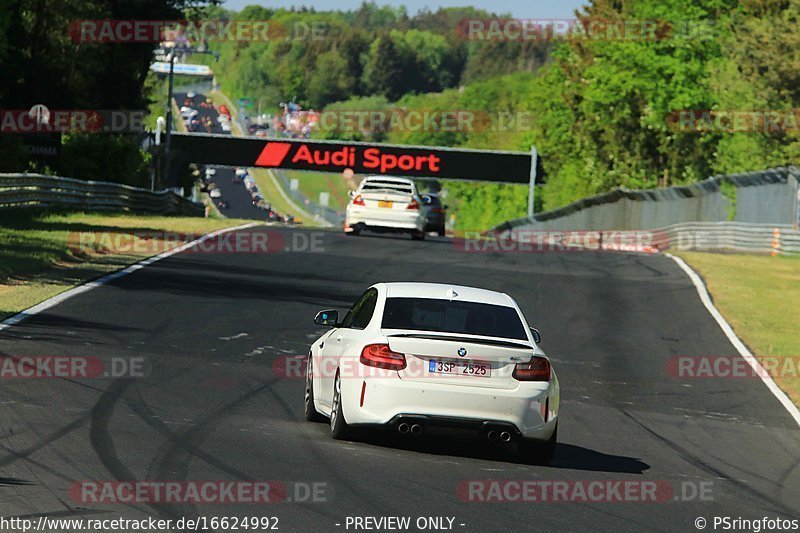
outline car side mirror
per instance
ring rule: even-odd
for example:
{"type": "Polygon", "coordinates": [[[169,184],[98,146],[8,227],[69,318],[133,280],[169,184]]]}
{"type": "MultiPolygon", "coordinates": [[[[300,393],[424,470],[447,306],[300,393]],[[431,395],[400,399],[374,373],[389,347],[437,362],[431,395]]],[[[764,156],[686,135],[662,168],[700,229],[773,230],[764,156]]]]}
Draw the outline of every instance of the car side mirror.
{"type": "Polygon", "coordinates": [[[323,310],[317,313],[314,320],[315,324],[319,325],[324,326],[334,327],[338,325],[338,311],[332,309],[328,310],[323,310]]]}
{"type": "Polygon", "coordinates": [[[445,210],[449,209],[449,206],[447,205],[443,205],[443,209],[445,210]]]}
{"type": "Polygon", "coordinates": [[[531,327],[530,329],[532,334],[533,339],[538,345],[541,341],[541,335],[539,331],[535,328],[531,327]]]}
{"type": "Polygon", "coordinates": [[[350,190],[348,193],[351,198],[355,197],[356,193],[356,191],[354,190],[350,190]]]}
{"type": "Polygon", "coordinates": [[[426,195],[424,195],[423,194],[422,199],[425,204],[431,204],[431,197],[426,195]]]}

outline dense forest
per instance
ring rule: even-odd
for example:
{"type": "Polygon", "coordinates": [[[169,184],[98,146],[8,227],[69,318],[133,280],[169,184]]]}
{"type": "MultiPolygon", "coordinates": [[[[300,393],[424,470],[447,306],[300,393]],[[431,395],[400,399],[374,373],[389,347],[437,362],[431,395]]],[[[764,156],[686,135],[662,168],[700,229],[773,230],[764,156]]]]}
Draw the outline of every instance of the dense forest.
{"type": "Polygon", "coordinates": [[[483,19],[494,16],[471,8],[449,8],[432,12],[425,10],[410,17],[404,9],[365,3],[359,10],[348,12],[326,12],[273,10],[258,6],[250,6],[237,13],[228,12],[221,8],[209,8],[201,15],[207,19],[228,19],[270,22],[269,40],[223,41],[208,44],[221,52],[220,62],[215,69],[225,89],[235,94],[246,94],[266,104],[275,105],[289,97],[309,107],[320,108],[337,101],[367,96],[379,96],[393,102],[405,95],[440,91],[499,75],[522,71],[532,72],[545,63],[551,45],[545,42],[469,42],[459,30],[462,20],[483,19]]]}
{"type": "MultiPolygon", "coordinates": [[[[800,20],[800,0],[670,0],[662,2],[629,2],[594,0],[576,16],[583,21],[601,20],[608,24],[647,20],[657,26],[653,38],[627,39],[557,38],[546,41],[468,40],[459,30],[464,19],[486,19],[495,16],[469,9],[446,9],[409,16],[405,11],[366,4],[359,11],[326,13],[272,11],[253,6],[231,16],[254,19],[271,18],[289,26],[297,21],[315,22],[328,30],[322,39],[298,39],[264,43],[222,43],[223,57],[218,68],[224,89],[236,96],[252,96],[267,106],[295,96],[303,105],[334,110],[368,110],[397,108],[405,110],[481,110],[491,113],[525,114],[533,118],[524,127],[483,128],[467,131],[381,131],[378,139],[390,142],[528,150],[533,143],[538,147],[546,175],[539,208],[553,208],[615,187],[646,188],[693,182],[718,173],[742,172],[795,162],[800,154],[797,126],[791,111],[800,105],[800,34],[794,30],[800,20]],[[728,112],[780,113],[779,127],[745,128],[724,127],[728,122],[691,121],[676,124],[675,115],[682,110],[728,112]]],[[[480,187],[452,183],[447,187],[466,200],[471,209],[463,209],[462,227],[481,227],[524,212],[526,193],[517,188],[498,185],[480,187]]],[[[325,131],[323,135],[353,137],[353,132],[325,131]]]]}
{"type": "MultiPolygon", "coordinates": [[[[318,136],[374,139],[388,142],[524,150],[537,145],[545,174],[536,209],[550,209],[615,187],[646,188],[693,182],[718,173],[744,172],[797,161],[800,147],[794,112],[800,105],[800,0],[668,0],[657,2],[593,0],[575,16],[582,22],[601,20],[608,24],[647,20],[655,24],[654,38],[466,39],[463,30],[464,20],[502,17],[467,7],[408,13],[403,9],[366,3],[354,11],[317,12],[312,9],[289,10],[250,6],[238,12],[190,0],[154,0],[126,3],[104,0],[0,0],[0,58],[5,76],[0,77],[0,100],[5,109],[26,109],[36,102],[55,108],[143,109],[161,96],[147,73],[155,44],[73,43],[66,32],[70,21],[82,18],[203,19],[270,21],[270,40],[222,41],[203,43],[222,55],[212,68],[228,96],[253,98],[258,107],[276,113],[279,103],[294,99],[304,107],[328,111],[393,109],[426,111],[471,110],[492,116],[525,114],[531,119],[522,127],[453,130],[319,131],[318,136]],[[712,121],[675,121],[683,111],[779,113],[780,127],[730,129],[712,121]]],[[[59,167],[51,170],[81,177],[139,183],[146,177],[146,157],[126,135],[64,135],[59,167]]],[[[525,212],[526,194],[522,187],[449,183],[446,188],[461,199],[460,227],[482,228],[525,212]]],[[[0,135],[0,161],[5,171],[25,167],[17,135],[0,135]]],[[[193,56],[192,62],[213,61],[209,56],[193,56]]]]}

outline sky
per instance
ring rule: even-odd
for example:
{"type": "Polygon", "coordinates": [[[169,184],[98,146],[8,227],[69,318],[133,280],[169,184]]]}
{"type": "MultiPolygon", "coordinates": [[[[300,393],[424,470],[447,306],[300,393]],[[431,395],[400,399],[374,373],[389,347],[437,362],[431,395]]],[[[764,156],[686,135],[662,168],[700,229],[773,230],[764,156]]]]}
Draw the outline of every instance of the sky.
{"type": "MultiPolygon", "coordinates": [[[[378,5],[406,6],[409,14],[414,14],[420,9],[426,7],[434,11],[441,7],[471,6],[500,14],[509,14],[516,18],[543,19],[567,19],[574,18],[574,11],[589,0],[409,0],[375,0],[378,5]]],[[[223,7],[237,11],[248,5],[257,4],[267,7],[282,7],[287,8],[305,5],[321,11],[334,10],[353,10],[358,8],[363,0],[226,0],[223,7]]]]}

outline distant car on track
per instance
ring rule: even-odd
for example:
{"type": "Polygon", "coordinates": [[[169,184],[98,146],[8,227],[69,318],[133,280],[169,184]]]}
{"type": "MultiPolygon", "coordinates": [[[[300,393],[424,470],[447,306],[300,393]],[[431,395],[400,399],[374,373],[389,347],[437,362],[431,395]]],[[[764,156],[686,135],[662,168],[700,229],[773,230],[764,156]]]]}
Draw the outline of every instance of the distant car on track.
{"type": "Polygon", "coordinates": [[[311,422],[329,419],[331,436],[336,439],[348,439],[358,427],[387,428],[400,434],[415,435],[445,429],[459,428],[499,443],[515,443],[522,459],[545,463],[552,458],[556,444],[560,392],[557,377],[546,354],[539,347],[540,334],[528,325],[516,302],[508,295],[482,289],[452,285],[421,283],[379,283],[369,288],[356,302],[341,321],[337,310],[322,310],[315,316],[315,324],[333,328],[311,344],[306,372],[305,418],[311,422]]]}
{"type": "Polygon", "coordinates": [[[351,199],[346,208],[344,231],[351,235],[358,235],[365,230],[380,232],[398,232],[411,234],[412,238],[420,240],[425,238],[425,216],[421,209],[422,201],[413,180],[406,178],[383,176],[368,176],[362,180],[357,189],[351,192],[351,199]]]}
{"type": "Polygon", "coordinates": [[[445,236],[445,217],[447,207],[443,205],[438,195],[434,194],[423,194],[422,197],[426,222],[425,231],[429,231],[434,232],[440,236],[445,236]]]}

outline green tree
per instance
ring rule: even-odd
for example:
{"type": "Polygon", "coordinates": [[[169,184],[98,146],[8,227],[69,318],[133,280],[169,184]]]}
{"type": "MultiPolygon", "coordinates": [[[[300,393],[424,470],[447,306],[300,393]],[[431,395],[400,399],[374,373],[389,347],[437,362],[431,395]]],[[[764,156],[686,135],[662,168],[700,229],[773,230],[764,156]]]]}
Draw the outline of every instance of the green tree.
{"type": "Polygon", "coordinates": [[[371,93],[385,96],[388,100],[395,101],[404,93],[403,65],[396,46],[390,36],[385,35],[378,38],[371,46],[368,58],[364,67],[363,82],[371,93]]]}

